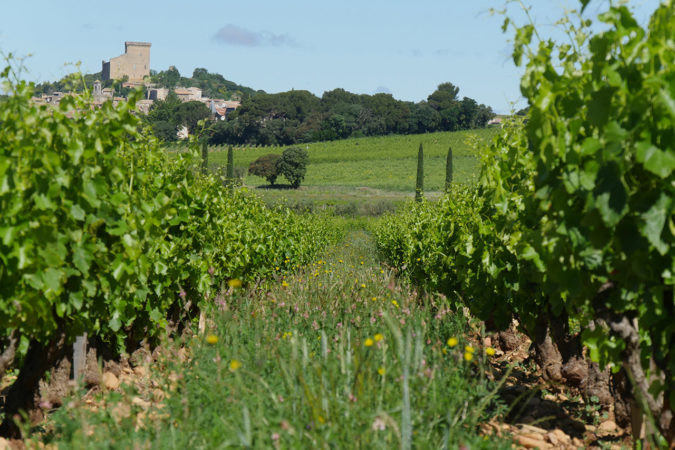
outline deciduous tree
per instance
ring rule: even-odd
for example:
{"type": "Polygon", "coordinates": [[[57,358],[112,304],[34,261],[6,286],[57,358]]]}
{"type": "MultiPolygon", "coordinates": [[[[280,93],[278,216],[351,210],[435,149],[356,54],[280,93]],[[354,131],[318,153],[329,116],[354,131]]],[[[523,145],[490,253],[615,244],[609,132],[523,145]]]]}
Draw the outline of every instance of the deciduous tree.
{"type": "Polygon", "coordinates": [[[297,147],[290,147],[283,151],[280,161],[278,161],[277,166],[278,173],[283,175],[290,183],[293,188],[298,188],[300,184],[304,179],[306,173],[306,169],[308,161],[308,152],[304,149],[297,147]]]}

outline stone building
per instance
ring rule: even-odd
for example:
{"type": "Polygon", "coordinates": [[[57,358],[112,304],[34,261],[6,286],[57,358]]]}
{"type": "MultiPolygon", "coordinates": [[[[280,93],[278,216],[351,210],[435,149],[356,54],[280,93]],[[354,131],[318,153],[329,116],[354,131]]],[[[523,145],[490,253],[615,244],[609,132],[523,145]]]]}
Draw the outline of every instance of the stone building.
{"type": "Polygon", "coordinates": [[[155,101],[158,100],[165,100],[169,92],[168,88],[164,88],[150,87],[152,88],[148,88],[148,99],[155,101]]]}
{"type": "Polygon", "coordinates": [[[197,101],[202,100],[202,89],[195,87],[191,87],[187,88],[179,88],[173,89],[179,100],[183,102],[192,101],[197,101]]]}
{"type": "Polygon", "coordinates": [[[121,79],[127,75],[129,82],[142,81],[145,76],[149,76],[150,72],[150,51],[151,43],[143,42],[125,42],[125,53],[121,55],[102,62],[102,78],[104,82],[112,79],[117,80],[121,79]]]}

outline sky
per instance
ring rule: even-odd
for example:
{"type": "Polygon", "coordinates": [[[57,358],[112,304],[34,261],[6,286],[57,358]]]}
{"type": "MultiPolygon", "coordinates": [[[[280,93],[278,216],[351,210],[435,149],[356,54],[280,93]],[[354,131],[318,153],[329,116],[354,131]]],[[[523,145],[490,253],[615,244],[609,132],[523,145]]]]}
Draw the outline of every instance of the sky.
{"type": "MultiPolygon", "coordinates": [[[[515,67],[510,57],[512,33],[501,33],[502,15],[490,15],[490,8],[503,9],[505,0],[285,0],[199,0],[176,2],[172,0],[118,0],[104,3],[81,0],[0,0],[0,53],[24,57],[25,78],[36,82],[57,80],[76,69],[72,64],[80,62],[83,73],[100,72],[102,61],[123,54],[125,41],[151,42],[151,69],[160,71],[174,65],[183,76],[190,76],[195,68],[202,67],[239,84],[271,93],[292,90],[307,90],[318,95],[339,87],[358,94],[389,93],[401,100],[417,102],[424,100],[442,83],[449,81],[460,88],[459,97],[467,96],[491,107],[500,114],[524,106],[518,87],[522,68],[515,67]]],[[[575,0],[523,0],[531,6],[531,15],[541,31],[553,30],[552,24],[562,16],[564,9],[579,7],[575,0]]],[[[630,0],[639,21],[644,25],[661,0],[630,0]]],[[[592,16],[607,5],[607,0],[592,0],[586,14],[592,16]]],[[[520,9],[511,4],[508,14],[522,24],[524,17],[520,9]]]]}

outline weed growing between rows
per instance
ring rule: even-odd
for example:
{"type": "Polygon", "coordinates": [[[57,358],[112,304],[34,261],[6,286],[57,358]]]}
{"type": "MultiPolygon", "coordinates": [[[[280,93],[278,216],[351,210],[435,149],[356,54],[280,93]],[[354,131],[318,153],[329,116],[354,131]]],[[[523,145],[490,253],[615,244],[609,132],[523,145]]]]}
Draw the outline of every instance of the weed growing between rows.
{"type": "Polygon", "coordinates": [[[215,300],[210,309],[205,333],[184,337],[184,342],[166,343],[165,358],[153,367],[149,383],[156,388],[129,387],[129,392],[102,395],[97,409],[79,407],[83,400],[77,400],[53,414],[41,439],[69,447],[106,447],[212,448],[231,445],[262,448],[385,448],[400,447],[437,448],[467,445],[473,448],[507,448],[510,444],[491,441],[478,435],[477,424],[505,410],[493,394],[496,386],[486,375],[491,350],[474,347],[465,339],[470,327],[465,317],[449,314],[442,298],[419,296],[408,287],[395,284],[391,274],[376,263],[371,237],[363,231],[352,231],[347,241],[327,252],[322,259],[289,273],[280,269],[275,276],[248,291],[234,286],[215,300]],[[186,363],[175,357],[179,344],[186,346],[186,363]]]}

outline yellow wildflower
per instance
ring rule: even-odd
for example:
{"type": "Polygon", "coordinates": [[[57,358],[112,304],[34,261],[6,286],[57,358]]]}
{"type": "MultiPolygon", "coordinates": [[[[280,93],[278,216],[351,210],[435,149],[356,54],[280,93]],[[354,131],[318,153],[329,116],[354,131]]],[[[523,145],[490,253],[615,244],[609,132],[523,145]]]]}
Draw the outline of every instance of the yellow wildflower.
{"type": "Polygon", "coordinates": [[[495,349],[491,347],[487,347],[485,350],[486,355],[490,356],[494,356],[495,354],[495,349]]]}
{"type": "Polygon", "coordinates": [[[374,335],[374,339],[377,343],[378,342],[382,340],[383,340],[384,336],[382,334],[378,333],[374,335]]]}
{"type": "Polygon", "coordinates": [[[228,280],[228,285],[232,288],[240,288],[242,285],[242,281],[239,279],[232,279],[228,280]]]}
{"type": "Polygon", "coordinates": [[[377,299],[377,297],[372,297],[372,301],[376,301],[377,299]]]}
{"type": "Polygon", "coordinates": [[[287,280],[283,280],[282,283],[282,287],[287,287],[290,285],[285,281],[287,280]]]}
{"type": "Polygon", "coordinates": [[[466,346],[465,347],[465,352],[470,353],[474,353],[475,351],[475,350],[472,346],[468,345],[466,346]]]}
{"type": "Polygon", "coordinates": [[[360,286],[362,288],[366,288],[366,285],[362,283],[360,286]]]}
{"type": "Polygon", "coordinates": [[[452,348],[456,346],[458,343],[458,339],[455,337],[450,337],[447,341],[447,345],[452,348]]]}
{"type": "Polygon", "coordinates": [[[217,343],[218,341],[218,337],[215,335],[211,334],[206,337],[206,342],[209,344],[213,345],[217,343]]]}
{"type": "Polygon", "coordinates": [[[229,365],[230,371],[234,372],[241,368],[242,364],[238,360],[234,359],[230,361],[229,365]]]}
{"type": "Polygon", "coordinates": [[[469,352],[465,352],[464,355],[464,359],[467,361],[471,361],[473,358],[473,353],[469,352]]]}
{"type": "Polygon", "coordinates": [[[383,367],[379,367],[377,371],[379,375],[384,376],[385,372],[385,368],[383,367]]]}
{"type": "Polygon", "coordinates": [[[365,341],[364,345],[367,347],[373,346],[374,344],[374,343],[373,339],[369,338],[368,337],[365,341]]]}
{"type": "Polygon", "coordinates": [[[392,302],[392,306],[393,305],[397,308],[399,308],[399,304],[398,303],[396,300],[392,300],[391,304],[392,302]]]}

